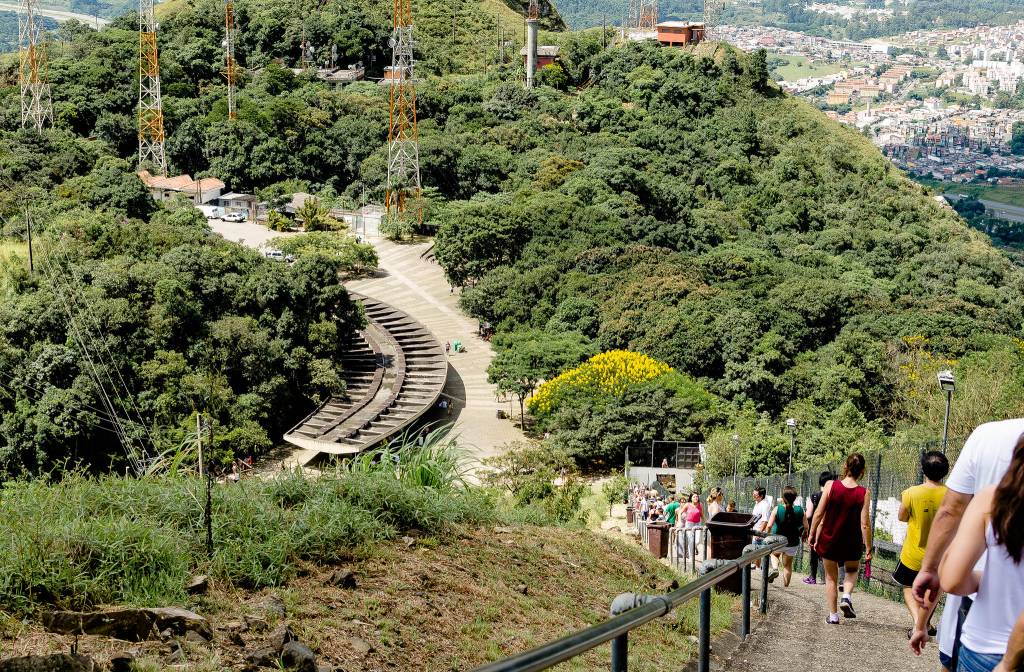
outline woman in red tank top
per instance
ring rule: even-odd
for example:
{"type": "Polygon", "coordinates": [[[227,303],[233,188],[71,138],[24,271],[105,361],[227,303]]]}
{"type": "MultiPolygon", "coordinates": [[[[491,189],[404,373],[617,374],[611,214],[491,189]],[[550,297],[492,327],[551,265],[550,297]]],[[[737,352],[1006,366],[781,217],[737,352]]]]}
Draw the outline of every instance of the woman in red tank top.
{"type": "Polygon", "coordinates": [[[842,480],[833,480],[826,485],[819,504],[815,510],[811,526],[809,544],[823,560],[826,577],[826,594],[829,611],[828,623],[836,625],[839,621],[839,609],[848,618],[856,618],[851,596],[857,581],[861,556],[866,546],[865,562],[870,562],[872,555],[872,533],[869,522],[870,492],[858,483],[865,471],[865,458],[858,452],[847,457],[842,480]],[[845,566],[844,590],[841,600],[838,600],[838,569],[840,562],[845,566]]]}

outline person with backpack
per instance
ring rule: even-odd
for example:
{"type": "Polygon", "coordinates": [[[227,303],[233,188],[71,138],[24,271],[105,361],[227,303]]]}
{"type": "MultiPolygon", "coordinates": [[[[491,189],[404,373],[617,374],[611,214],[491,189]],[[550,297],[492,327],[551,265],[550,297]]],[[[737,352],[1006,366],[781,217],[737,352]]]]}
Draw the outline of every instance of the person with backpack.
{"type": "MultiPolygon", "coordinates": [[[[837,478],[837,476],[827,469],[819,474],[819,491],[814,493],[810,497],[810,506],[807,508],[806,515],[809,520],[813,519],[814,513],[820,503],[821,497],[827,483],[837,478]]],[[[812,545],[810,548],[809,571],[809,576],[802,581],[806,584],[811,585],[817,585],[818,570],[820,562],[820,558],[812,545]]]]}
{"type": "Polygon", "coordinates": [[[779,565],[781,561],[783,584],[787,588],[791,581],[793,569],[793,561],[800,548],[806,525],[806,515],[804,509],[800,506],[795,506],[797,495],[796,489],[791,486],[785,486],[782,496],[783,503],[776,506],[769,517],[768,526],[774,534],[787,537],[787,546],[781,551],[773,554],[772,559],[775,566],[768,578],[772,581],[779,576],[779,565]]]}
{"type": "Polygon", "coordinates": [[[870,562],[873,555],[873,531],[870,524],[870,492],[858,482],[865,476],[866,460],[861,453],[852,453],[846,458],[842,479],[829,482],[826,486],[819,505],[813,516],[810,532],[810,543],[824,561],[826,580],[826,600],[830,610],[826,622],[837,625],[840,621],[840,609],[846,618],[856,618],[851,596],[857,582],[861,557],[870,562]],[[845,571],[842,598],[838,594],[838,572],[841,564],[845,571]]]}

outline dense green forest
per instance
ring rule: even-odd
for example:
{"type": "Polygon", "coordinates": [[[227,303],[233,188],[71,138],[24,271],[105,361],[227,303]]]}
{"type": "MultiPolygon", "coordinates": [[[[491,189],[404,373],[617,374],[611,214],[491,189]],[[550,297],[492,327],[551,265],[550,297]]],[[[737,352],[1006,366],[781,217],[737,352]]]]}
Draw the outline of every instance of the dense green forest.
{"type": "MultiPolygon", "coordinates": [[[[863,139],[770,84],[766,58],[708,44],[693,51],[664,50],[649,44],[605,45],[600,31],[543,34],[561,47],[560,63],[541,70],[538,89],[525,92],[518,57],[499,64],[493,29],[502,10],[489,2],[460,4],[455,36],[443,1],[433,4],[418,27],[420,151],[428,207],[424,229],[438,232],[437,255],[472,313],[496,326],[503,388],[523,390],[601,351],[624,348],[648,354],[675,369],[595,411],[579,405],[545,419],[555,447],[583,446],[610,459],[624,446],[657,438],[697,438],[748,425],[764,439],[749,451],[748,471],[772,468],[784,435],[770,428],[787,413],[798,414],[810,438],[807,458],[840,448],[846,435],[876,437],[907,424],[930,422],[931,406],[915,402],[912,375],[953,358],[1004,377],[1000,393],[1024,380],[1016,344],[1024,299],[1022,275],[982,237],[897,172],[863,139]]],[[[16,88],[0,90],[0,211],[8,239],[24,239],[24,206],[31,206],[49,272],[26,277],[23,257],[12,258],[5,269],[0,367],[8,397],[0,403],[0,469],[12,474],[51,468],[68,458],[104,466],[122,453],[106,428],[76,340],[53,299],[62,277],[109,322],[94,338],[109,344],[138,419],[168,449],[194,426],[194,410],[216,415],[219,455],[260,450],[340,381],[334,358],[360,319],[338,283],[339,259],[321,255],[286,269],[215,239],[188,207],[153,203],[135,175],[136,17],[127,14],[100,32],[72,22],[59,27],[49,55],[56,123],[41,136],[22,130],[16,88]]],[[[159,41],[171,172],[218,176],[233,190],[252,190],[269,199],[302,189],[327,199],[381,199],[386,173],[387,91],[371,80],[339,89],[280,65],[294,63],[303,26],[288,3],[239,1],[239,57],[249,69],[240,87],[238,120],[228,120],[220,66],[221,4],[200,0],[164,8],[159,41]]],[[[330,4],[304,18],[306,33],[318,45],[335,44],[341,63],[365,62],[372,79],[387,61],[388,21],[379,6],[330,4]]],[[[0,71],[11,82],[17,61],[7,56],[0,71]]]]}
{"type": "MultiPolygon", "coordinates": [[[[741,1],[726,3],[722,21],[735,25],[767,25],[839,39],[860,39],[896,35],[915,30],[1011,24],[1024,18],[1024,7],[1016,0],[978,0],[968,3],[958,0],[905,0],[889,3],[879,0],[868,0],[866,7],[892,9],[890,17],[861,13],[848,18],[835,14],[811,11],[810,4],[847,4],[836,0],[763,0],[757,3],[741,1]]],[[[574,28],[601,26],[606,20],[609,24],[622,25],[625,14],[625,3],[615,0],[560,0],[558,8],[569,25],[574,28]]],[[[703,0],[663,0],[658,4],[662,19],[685,19],[700,20],[703,10],[703,0]]]]}
{"type": "MultiPolygon", "coordinates": [[[[828,121],[801,101],[783,96],[768,83],[763,52],[749,59],[727,52],[713,60],[645,44],[632,44],[596,55],[590,63],[599,83],[573,99],[544,90],[535,95],[518,94],[524,102],[505,118],[478,115],[471,127],[478,136],[523,138],[501,192],[449,204],[440,218],[437,256],[454,282],[466,286],[462,305],[497,327],[512,379],[526,380],[530,361],[540,362],[533,380],[549,378],[540,331],[566,342],[573,333],[584,342],[556,349],[585,357],[591,352],[622,348],[644,352],[692,377],[727,404],[732,426],[776,426],[762,446],[768,454],[749,453],[749,469],[775,469],[787,443],[774,418],[800,417],[807,463],[844,449],[850,435],[877,439],[909,424],[924,423],[907,381],[934,378],[928,366],[990,350],[1010,354],[1009,377],[1021,380],[1020,351],[1009,338],[1019,332],[1024,304],[1024,277],[1003,255],[896,170],[861,136],[828,121]]],[[[645,445],[652,439],[689,439],[648,424],[650,389],[601,413],[579,408],[556,423],[551,440],[566,447],[645,445]]],[[[721,419],[705,413],[691,426],[712,433],[721,419]]]]}

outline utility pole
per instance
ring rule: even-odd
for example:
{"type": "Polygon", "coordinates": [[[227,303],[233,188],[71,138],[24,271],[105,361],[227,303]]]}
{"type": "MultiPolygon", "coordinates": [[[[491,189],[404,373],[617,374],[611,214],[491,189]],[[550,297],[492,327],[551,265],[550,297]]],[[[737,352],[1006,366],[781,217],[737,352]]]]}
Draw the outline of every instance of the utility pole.
{"type": "Polygon", "coordinates": [[[40,26],[36,22],[36,0],[21,0],[19,15],[19,76],[21,107],[21,124],[22,128],[31,126],[39,133],[47,123],[53,124],[53,116],[51,92],[47,79],[46,54],[45,45],[41,39],[42,33],[40,26]]]}
{"type": "Polygon", "coordinates": [[[139,0],[139,162],[140,168],[148,161],[153,163],[160,175],[166,175],[167,171],[164,143],[165,137],[163,118],[157,40],[158,25],[155,19],[154,0],[139,0]]]}
{"type": "Polygon", "coordinates": [[[204,473],[203,450],[202,434],[201,415],[197,410],[196,421],[197,435],[198,457],[199,474],[201,478],[204,473]]]}
{"type": "Polygon", "coordinates": [[[418,197],[422,190],[419,161],[418,130],[417,126],[413,23],[411,0],[394,0],[393,33],[389,43],[392,49],[392,64],[390,73],[389,120],[389,148],[388,177],[385,202],[386,216],[390,218],[402,217],[406,211],[408,196],[418,197]]]}
{"type": "Polygon", "coordinates": [[[25,216],[27,228],[28,245],[28,249],[30,270],[30,274],[34,274],[33,244],[32,239],[32,228],[31,213],[27,207],[25,210],[25,216]]]}
{"type": "Polygon", "coordinates": [[[236,29],[233,4],[233,0],[226,0],[225,7],[225,38],[223,43],[225,54],[225,67],[224,74],[227,84],[228,115],[230,120],[235,120],[237,116],[237,64],[235,58],[235,51],[236,29]]]}

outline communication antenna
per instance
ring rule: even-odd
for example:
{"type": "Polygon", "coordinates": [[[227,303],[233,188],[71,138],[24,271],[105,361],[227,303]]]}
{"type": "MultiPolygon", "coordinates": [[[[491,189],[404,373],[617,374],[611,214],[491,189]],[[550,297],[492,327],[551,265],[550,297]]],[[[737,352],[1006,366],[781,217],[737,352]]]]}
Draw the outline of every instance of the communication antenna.
{"type": "Polygon", "coordinates": [[[158,24],[155,19],[154,0],[139,0],[139,164],[142,168],[148,160],[156,167],[160,175],[166,175],[167,171],[164,143],[165,137],[162,108],[157,39],[158,24]]]}
{"type": "Polygon", "coordinates": [[[228,116],[230,120],[235,120],[237,116],[237,80],[238,68],[235,56],[236,29],[234,13],[233,0],[226,0],[225,7],[225,38],[223,43],[225,54],[225,68],[223,73],[227,83],[228,116]]]}
{"type": "Polygon", "coordinates": [[[36,0],[21,0],[19,15],[19,75],[21,106],[21,127],[31,126],[40,132],[47,123],[53,124],[53,115],[51,93],[46,74],[46,52],[45,45],[41,39],[41,29],[36,20],[36,0]]]}
{"type": "Polygon", "coordinates": [[[392,63],[390,72],[388,177],[385,203],[386,215],[391,218],[400,217],[406,212],[408,196],[418,197],[422,191],[419,158],[415,79],[414,80],[413,25],[411,0],[394,0],[393,33],[389,41],[392,52],[392,63]]]}

